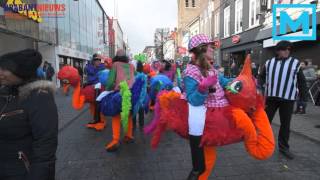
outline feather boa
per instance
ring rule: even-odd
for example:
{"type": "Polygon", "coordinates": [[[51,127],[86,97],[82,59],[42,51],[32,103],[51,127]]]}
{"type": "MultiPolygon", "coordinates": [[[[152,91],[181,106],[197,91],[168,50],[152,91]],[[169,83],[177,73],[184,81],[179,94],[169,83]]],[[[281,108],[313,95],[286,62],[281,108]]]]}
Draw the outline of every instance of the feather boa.
{"type": "Polygon", "coordinates": [[[124,81],[120,83],[120,92],[122,99],[122,105],[121,118],[121,122],[125,133],[127,133],[128,129],[128,121],[129,115],[131,108],[132,104],[131,103],[131,93],[129,89],[128,85],[126,81],[124,81]]]}
{"type": "MultiPolygon", "coordinates": [[[[152,120],[151,123],[144,128],[144,133],[147,134],[147,135],[152,133],[156,128],[159,121],[160,113],[160,107],[159,100],[157,99],[155,104],[154,115],[152,120]]],[[[163,94],[165,92],[160,92],[159,96],[163,94]]]]}
{"type": "Polygon", "coordinates": [[[149,112],[149,108],[150,98],[148,94],[146,92],[145,100],[144,98],[143,106],[145,113],[148,113],[149,112]]]}
{"type": "Polygon", "coordinates": [[[143,102],[145,97],[146,91],[146,77],[143,73],[139,73],[136,77],[135,80],[135,84],[134,82],[133,86],[131,90],[132,94],[132,103],[133,109],[132,107],[133,116],[135,116],[139,109],[143,106],[143,102]]]}
{"type": "Polygon", "coordinates": [[[143,83],[144,81],[141,92],[139,99],[140,107],[143,107],[147,97],[147,79],[146,75],[143,74],[142,79],[143,77],[143,83]]]}
{"type": "Polygon", "coordinates": [[[181,72],[180,68],[177,68],[177,84],[179,88],[182,88],[181,83],[181,79],[182,81],[181,76],[181,72]]]}

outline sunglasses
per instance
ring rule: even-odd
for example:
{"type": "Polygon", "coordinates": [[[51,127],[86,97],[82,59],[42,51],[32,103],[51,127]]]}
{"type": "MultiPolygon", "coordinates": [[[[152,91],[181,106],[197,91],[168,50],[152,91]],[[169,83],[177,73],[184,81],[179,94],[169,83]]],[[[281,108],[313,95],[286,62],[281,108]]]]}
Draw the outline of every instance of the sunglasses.
{"type": "Polygon", "coordinates": [[[285,50],[291,51],[291,48],[289,47],[285,48],[281,48],[278,50],[283,51],[287,51],[285,50]]]}

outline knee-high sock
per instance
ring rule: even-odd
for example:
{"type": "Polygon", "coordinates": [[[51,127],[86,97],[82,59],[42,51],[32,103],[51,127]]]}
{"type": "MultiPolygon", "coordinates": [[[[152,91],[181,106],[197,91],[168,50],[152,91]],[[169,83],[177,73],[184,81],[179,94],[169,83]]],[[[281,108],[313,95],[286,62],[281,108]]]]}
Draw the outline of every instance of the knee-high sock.
{"type": "Polygon", "coordinates": [[[215,163],[216,159],[216,148],[212,146],[204,146],[205,162],[205,168],[206,166],[204,173],[203,173],[200,175],[199,180],[207,180],[211,173],[215,163]]]}
{"type": "Polygon", "coordinates": [[[113,116],[112,119],[112,126],[113,136],[113,140],[111,141],[116,142],[118,143],[120,139],[120,130],[121,126],[120,121],[121,120],[120,113],[119,115],[113,116]]]}
{"type": "Polygon", "coordinates": [[[129,115],[128,128],[128,132],[127,130],[126,136],[130,138],[133,138],[133,124],[132,115],[129,115]]]}

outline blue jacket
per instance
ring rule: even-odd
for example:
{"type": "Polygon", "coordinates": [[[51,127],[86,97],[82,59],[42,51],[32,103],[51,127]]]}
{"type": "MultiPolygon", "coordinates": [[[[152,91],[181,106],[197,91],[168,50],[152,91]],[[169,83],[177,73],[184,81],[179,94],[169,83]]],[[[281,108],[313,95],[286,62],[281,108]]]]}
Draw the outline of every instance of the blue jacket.
{"type": "MultiPolygon", "coordinates": [[[[198,82],[194,79],[188,76],[183,78],[184,85],[187,99],[190,104],[194,106],[198,106],[203,105],[208,95],[208,93],[207,92],[203,93],[198,91],[198,82]]],[[[219,74],[219,82],[222,87],[225,88],[228,84],[230,82],[234,79],[232,78],[226,78],[222,75],[219,74]]]]}
{"type": "Polygon", "coordinates": [[[86,65],[85,70],[86,75],[87,73],[87,84],[95,84],[99,82],[99,78],[98,73],[99,72],[105,69],[105,68],[104,64],[102,64],[96,68],[92,65],[94,64],[88,63],[90,64],[86,65]]]}
{"type": "Polygon", "coordinates": [[[208,93],[202,93],[198,91],[198,82],[194,79],[190,77],[186,76],[188,77],[184,77],[183,79],[186,95],[187,100],[190,104],[194,106],[198,106],[203,105],[208,95],[208,93]]]}

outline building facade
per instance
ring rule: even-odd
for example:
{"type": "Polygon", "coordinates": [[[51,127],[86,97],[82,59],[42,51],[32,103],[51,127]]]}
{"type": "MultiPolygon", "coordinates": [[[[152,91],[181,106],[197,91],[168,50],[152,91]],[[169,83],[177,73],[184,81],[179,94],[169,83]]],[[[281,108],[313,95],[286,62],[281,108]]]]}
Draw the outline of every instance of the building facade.
{"type": "Polygon", "coordinates": [[[262,44],[255,41],[255,39],[261,28],[260,0],[226,0],[220,3],[220,30],[221,58],[221,65],[225,67],[226,74],[230,74],[229,68],[234,62],[239,69],[244,62],[246,55],[250,53],[252,58],[252,62],[258,63],[261,58],[263,49],[262,44]]]}
{"type": "Polygon", "coordinates": [[[74,65],[78,63],[82,68],[88,59],[89,61],[94,53],[108,54],[105,47],[106,45],[104,41],[105,32],[103,33],[105,25],[108,23],[104,20],[105,14],[101,6],[98,1],[94,0],[86,1],[62,0],[58,0],[58,2],[65,5],[66,9],[65,13],[64,18],[57,18],[57,27],[58,45],[56,48],[56,53],[59,59],[59,68],[65,64],[74,65]]]}
{"type": "Polygon", "coordinates": [[[202,4],[202,0],[178,0],[178,19],[177,38],[177,43],[178,47],[188,48],[185,45],[185,41],[190,38],[189,26],[191,22],[195,20],[198,16],[199,17],[201,10],[200,5],[202,4]]]}
{"type": "MultiPolygon", "coordinates": [[[[316,41],[298,41],[300,40],[291,41],[293,44],[292,55],[302,61],[305,59],[311,59],[314,64],[320,66],[319,56],[320,46],[319,40],[320,38],[320,2],[315,0],[294,0],[290,1],[281,1],[282,4],[317,4],[316,14],[317,18],[316,27],[317,25],[316,32],[317,36],[318,36],[316,41]]],[[[261,7],[264,9],[263,13],[264,15],[263,28],[261,28],[258,34],[255,39],[257,42],[261,43],[263,47],[261,63],[272,57],[274,54],[274,47],[278,41],[272,39],[272,5],[276,3],[274,0],[268,0],[264,7],[261,7]]],[[[294,17],[293,20],[298,17],[300,9],[286,9],[290,17],[294,17]]],[[[287,34],[293,34],[293,32],[287,28],[287,34]]],[[[301,28],[294,33],[301,33],[301,28]]],[[[277,19],[277,26],[279,26],[279,19],[277,19]]],[[[308,15],[311,16],[311,14],[308,15]]]]}
{"type": "Polygon", "coordinates": [[[164,46],[167,40],[168,41],[170,37],[170,28],[156,28],[154,35],[154,45],[156,48],[156,58],[159,59],[164,59],[164,46]]]}
{"type": "Polygon", "coordinates": [[[117,19],[113,19],[113,26],[115,33],[115,52],[119,49],[123,49],[125,48],[124,45],[123,31],[118,20],[117,19]]]}
{"type": "Polygon", "coordinates": [[[15,0],[13,1],[1,1],[0,14],[0,55],[9,52],[30,48],[38,49],[43,56],[43,60],[52,64],[56,72],[64,65],[72,65],[79,64],[82,68],[95,52],[105,56],[110,56],[109,49],[110,38],[109,27],[109,18],[103,9],[98,0],[88,0],[84,1],[70,0],[15,0]],[[41,11],[41,15],[37,17],[27,17],[15,9],[8,9],[8,2],[15,4],[21,3],[24,5],[35,6],[35,8],[30,10],[37,12],[41,11]],[[59,8],[45,8],[45,6],[54,7],[59,8]]]}
{"type": "MultiPolygon", "coordinates": [[[[316,33],[319,39],[320,30],[319,29],[320,5],[318,1],[312,0],[285,0],[281,1],[267,0],[263,1],[257,0],[226,0],[220,3],[220,21],[219,36],[214,30],[214,37],[220,37],[221,51],[221,64],[225,67],[227,75],[230,73],[229,68],[233,62],[239,68],[244,62],[246,54],[251,54],[252,60],[258,67],[263,64],[268,59],[274,56],[274,47],[278,41],[273,40],[272,35],[272,21],[273,23],[272,5],[276,3],[289,4],[317,4],[317,23],[316,21],[317,26],[316,33]]],[[[320,50],[320,46],[319,41],[306,41],[294,40],[293,43],[292,55],[301,60],[306,59],[312,59],[314,64],[320,65],[317,52],[320,50]]],[[[300,13],[301,9],[285,9],[290,17],[298,18],[300,13]]],[[[293,33],[301,33],[301,27],[296,32],[292,32],[288,27],[286,36],[293,33]]],[[[277,17],[277,28],[279,28],[279,20],[277,17]]]]}
{"type": "Polygon", "coordinates": [[[147,55],[147,62],[151,62],[155,60],[156,58],[156,46],[146,46],[144,50],[143,49],[143,53],[147,55]]]}

